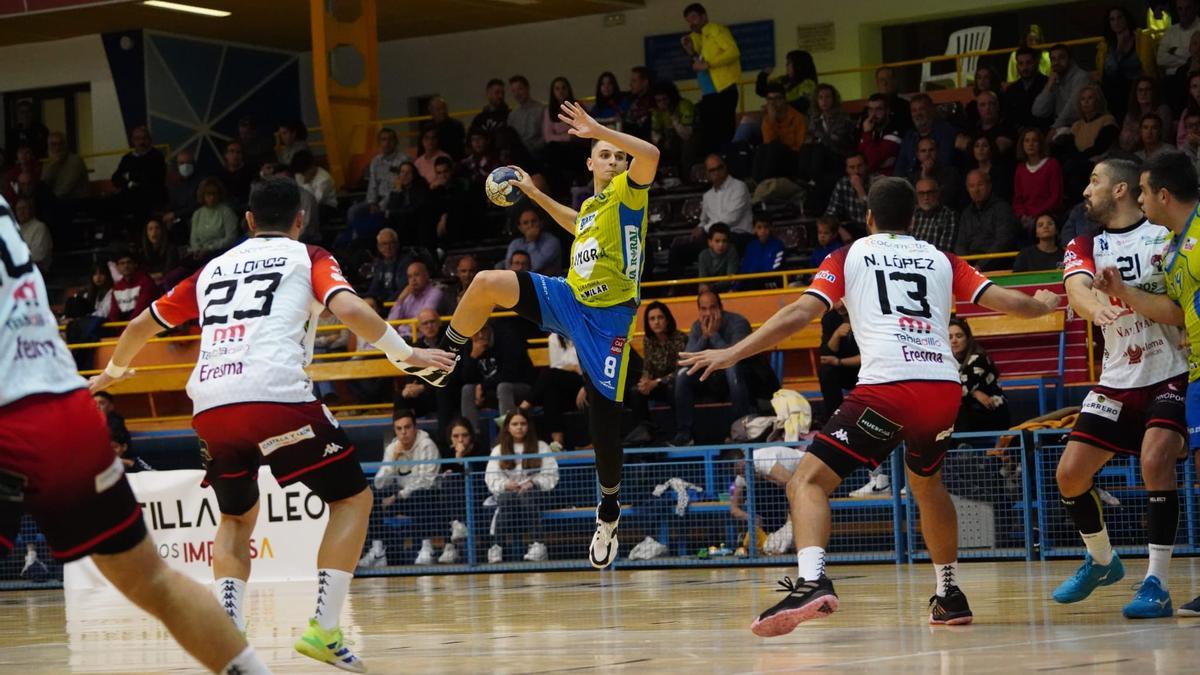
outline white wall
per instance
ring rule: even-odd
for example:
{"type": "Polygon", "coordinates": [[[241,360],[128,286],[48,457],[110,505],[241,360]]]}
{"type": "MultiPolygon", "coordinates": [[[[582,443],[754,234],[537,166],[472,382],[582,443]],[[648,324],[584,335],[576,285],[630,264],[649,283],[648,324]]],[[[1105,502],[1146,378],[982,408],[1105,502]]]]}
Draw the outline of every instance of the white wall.
{"type": "MultiPolygon", "coordinates": [[[[70,39],[0,47],[0,63],[5,64],[0,70],[0,93],[70,84],[90,83],[91,95],[93,152],[126,147],[125,133],[116,91],[100,35],[91,35],[70,39]]],[[[120,156],[95,160],[91,165],[95,170],[92,176],[107,177],[114,171],[120,156]]]]}

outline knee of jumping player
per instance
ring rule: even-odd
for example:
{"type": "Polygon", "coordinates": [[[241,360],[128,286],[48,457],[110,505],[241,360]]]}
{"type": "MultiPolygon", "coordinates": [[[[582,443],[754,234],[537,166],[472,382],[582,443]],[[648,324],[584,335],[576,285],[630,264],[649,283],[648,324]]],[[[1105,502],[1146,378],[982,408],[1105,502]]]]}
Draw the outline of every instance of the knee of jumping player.
{"type": "Polygon", "coordinates": [[[1060,494],[1065,498],[1074,498],[1088,491],[1092,485],[1092,475],[1083,475],[1068,462],[1060,461],[1056,469],[1055,478],[1060,494]]]}
{"type": "Polygon", "coordinates": [[[789,501],[793,502],[806,493],[819,493],[827,496],[831,494],[842,481],[841,477],[822,461],[810,453],[804,456],[796,470],[787,483],[786,490],[789,501]]]}

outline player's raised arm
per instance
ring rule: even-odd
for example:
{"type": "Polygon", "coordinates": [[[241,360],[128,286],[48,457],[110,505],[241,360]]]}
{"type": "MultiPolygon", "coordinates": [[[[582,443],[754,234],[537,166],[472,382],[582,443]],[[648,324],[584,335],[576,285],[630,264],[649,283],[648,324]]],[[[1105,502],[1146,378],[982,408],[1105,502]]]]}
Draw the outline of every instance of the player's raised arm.
{"type": "Polygon", "coordinates": [[[1148,293],[1134,286],[1127,285],[1121,278],[1117,268],[1108,267],[1101,270],[1093,281],[1093,287],[1121,300],[1134,311],[1143,315],[1157,323],[1184,327],[1184,313],[1178,304],[1165,294],[1148,293]]]}
{"type": "Polygon", "coordinates": [[[441,350],[416,348],[410,347],[395,330],[376,314],[374,310],[355,294],[348,292],[334,294],[329,300],[328,307],[335,317],[361,338],[382,350],[393,364],[403,363],[411,366],[452,370],[455,364],[454,355],[441,350]]]}
{"type": "Polygon", "coordinates": [[[1045,289],[1038,289],[1032,297],[1022,292],[1005,288],[992,284],[986,288],[978,298],[977,304],[1003,313],[1025,318],[1036,318],[1055,311],[1060,303],[1059,296],[1052,291],[1045,289]]]}
{"type": "Polygon", "coordinates": [[[558,115],[559,119],[570,127],[568,134],[582,138],[606,141],[623,150],[633,158],[628,170],[628,175],[631,182],[644,186],[650,185],[655,180],[660,153],[657,147],[646,141],[601,125],[589,115],[583,107],[577,103],[568,101],[562,104],[562,111],[558,115]]]}
{"type": "Polygon", "coordinates": [[[693,353],[680,353],[679,366],[688,367],[688,375],[702,370],[701,380],[705,380],[714,372],[730,367],[744,359],[771,348],[792,334],[804,328],[814,319],[823,314],[827,307],[824,302],[815,296],[807,293],[776,313],[748,337],[727,348],[693,353]]]}
{"type": "Polygon", "coordinates": [[[518,179],[510,180],[509,184],[518,188],[528,196],[554,219],[560,226],[573,235],[576,233],[575,222],[578,216],[578,212],[571,208],[558,202],[540,190],[534,183],[527,172],[516,166],[508,166],[516,172],[518,179]]]}

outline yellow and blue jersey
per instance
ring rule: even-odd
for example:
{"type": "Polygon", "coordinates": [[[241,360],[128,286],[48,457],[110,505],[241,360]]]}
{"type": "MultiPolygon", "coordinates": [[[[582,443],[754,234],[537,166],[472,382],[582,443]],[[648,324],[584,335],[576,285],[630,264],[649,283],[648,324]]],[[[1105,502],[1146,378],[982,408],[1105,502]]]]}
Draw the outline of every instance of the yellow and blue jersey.
{"type": "Polygon", "coordinates": [[[1169,243],[1163,262],[1165,283],[1168,296],[1178,304],[1184,313],[1185,328],[1191,347],[1188,357],[1189,382],[1200,380],[1200,359],[1196,358],[1200,346],[1200,284],[1200,222],[1200,214],[1194,211],[1182,234],[1169,243]]]}
{"type": "Polygon", "coordinates": [[[576,236],[572,245],[567,282],[579,302],[590,307],[611,307],[624,304],[636,306],[640,299],[640,279],[644,264],[647,221],[648,187],[631,183],[627,171],[616,175],[604,190],[584,202],[576,219],[576,236]]]}

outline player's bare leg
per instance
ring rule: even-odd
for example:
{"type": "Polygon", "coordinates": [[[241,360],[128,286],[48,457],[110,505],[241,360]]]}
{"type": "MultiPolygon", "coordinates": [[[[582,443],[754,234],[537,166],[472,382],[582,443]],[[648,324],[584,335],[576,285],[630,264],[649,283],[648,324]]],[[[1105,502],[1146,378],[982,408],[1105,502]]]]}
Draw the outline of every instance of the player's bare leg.
{"type": "Polygon", "coordinates": [[[161,621],[172,635],[185,650],[212,672],[265,673],[269,671],[215,601],[198,583],[167,566],[158,555],[150,539],[146,537],[142,542],[130,550],[117,554],[91,556],[101,573],[132,602],[161,621]]]}
{"type": "Polygon", "coordinates": [[[1178,527],[1179,511],[1178,482],[1176,464],[1179,459],[1186,456],[1185,441],[1181,434],[1171,429],[1153,427],[1145,431],[1140,456],[1142,475],[1147,487],[1148,505],[1147,520],[1149,561],[1145,576],[1134,598],[1122,609],[1126,618],[1161,618],[1171,616],[1174,612],[1168,590],[1168,570],[1178,527]]]}
{"type": "Polygon", "coordinates": [[[519,300],[520,290],[517,273],[507,270],[487,270],[479,273],[471,283],[457,307],[450,323],[450,328],[461,337],[468,339],[480,330],[491,312],[496,308],[509,308],[515,306],[519,300]]]}
{"type": "Polygon", "coordinates": [[[1071,603],[1083,600],[1100,586],[1114,584],[1124,577],[1124,566],[1113,550],[1104,524],[1100,499],[1093,486],[1093,478],[1114,455],[1110,452],[1088,444],[1074,441],[1068,443],[1056,469],[1056,479],[1062,503],[1080,533],[1087,550],[1084,562],[1074,575],[1063,582],[1053,593],[1052,597],[1059,603],[1071,603]]]}
{"type": "Polygon", "coordinates": [[[372,493],[368,487],[353,496],[329,503],[329,517],[318,555],[318,592],[315,612],[306,631],[295,644],[296,650],[309,657],[352,672],[365,672],[366,668],[362,661],[344,645],[342,633],[338,625],[340,613],[346,598],[360,551],[366,538],[369,517],[372,506],[372,493]]]}
{"type": "Polygon", "coordinates": [[[239,515],[222,514],[214,540],[212,559],[215,590],[219,602],[240,632],[246,633],[245,593],[251,570],[251,562],[249,541],[253,534],[259,510],[259,505],[257,501],[248,511],[239,515]]]}
{"type": "Polygon", "coordinates": [[[785,577],[779,584],[787,594],[781,601],[758,616],[750,628],[757,636],[770,637],[788,634],[803,621],[827,616],[838,609],[838,598],[831,582],[825,574],[825,551],[831,531],[831,511],[828,497],[842,482],[841,477],[816,456],[810,453],[804,456],[787,485],[787,492],[797,553],[798,573],[796,583],[785,577]]]}
{"type": "Polygon", "coordinates": [[[969,624],[973,618],[965,597],[957,586],[957,519],[955,506],[942,481],[940,471],[930,476],[920,476],[909,470],[907,474],[909,486],[919,507],[922,534],[934,565],[937,584],[936,591],[930,602],[930,622],[938,624],[969,624]]]}

